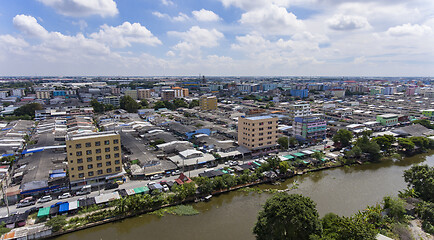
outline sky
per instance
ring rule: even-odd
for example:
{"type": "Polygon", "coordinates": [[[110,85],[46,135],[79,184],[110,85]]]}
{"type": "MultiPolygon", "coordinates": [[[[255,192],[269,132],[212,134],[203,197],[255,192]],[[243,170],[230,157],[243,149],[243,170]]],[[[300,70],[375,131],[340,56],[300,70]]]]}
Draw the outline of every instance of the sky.
{"type": "Polygon", "coordinates": [[[235,76],[434,76],[434,1],[428,0],[200,0],[2,0],[0,6],[0,76],[235,76]]]}

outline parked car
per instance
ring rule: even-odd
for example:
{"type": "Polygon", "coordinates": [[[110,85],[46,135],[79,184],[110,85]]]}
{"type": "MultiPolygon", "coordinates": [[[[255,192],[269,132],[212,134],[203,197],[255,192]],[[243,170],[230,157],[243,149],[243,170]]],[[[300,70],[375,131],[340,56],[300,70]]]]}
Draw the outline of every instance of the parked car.
{"type": "Polygon", "coordinates": [[[46,196],[44,196],[40,198],[37,202],[39,203],[43,203],[48,202],[52,200],[52,197],[48,195],[46,196]]]}
{"type": "Polygon", "coordinates": [[[91,192],[91,185],[85,185],[87,186],[83,186],[81,190],[76,193],[76,195],[83,195],[90,194],[91,192]]]}
{"type": "Polygon", "coordinates": [[[64,199],[72,197],[71,196],[71,194],[69,193],[63,193],[62,195],[58,196],[58,199],[64,199]]]}
{"type": "Polygon", "coordinates": [[[162,177],[162,175],[158,174],[154,174],[156,175],[151,176],[150,180],[155,180],[163,178],[162,177]]]}
{"type": "Polygon", "coordinates": [[[169,190],[168,186],[166,185],[163,186],[163,191],[166,192],[170,191],[169,190]]]}
{"type": "Polygon", "coordinates": [[[32,200],[25,199],[21,201],[17,204],[16,208],[19,208],[29,206],[34,205],[36,202],[32,200]]]}
{"type": "Polygon", "coordinates": [[[180,175],[181,171],[180,173],[180,170],[176,170],[172,172],[172,176],[179,175],[180,175]]]}

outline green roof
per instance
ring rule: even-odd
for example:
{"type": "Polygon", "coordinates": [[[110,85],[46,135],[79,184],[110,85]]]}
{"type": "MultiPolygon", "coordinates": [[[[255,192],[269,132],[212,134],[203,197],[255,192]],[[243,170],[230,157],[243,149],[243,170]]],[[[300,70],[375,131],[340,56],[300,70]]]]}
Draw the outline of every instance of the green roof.
{"type": "Polygon", "coordinates": [[[290,155],[287,155],[282,157],[289,159],[294,159],[294,156],[290,155]]]}
{"type": "Polygon", "coordinates": [[[258,166],[261,166],[261,164],[257,162],[253,161],[255,162],[252,162],[258,166]]]}
{"type": "Polygon", "coordinates": [[[292,155],[299,157],[305,156],[305,154],[301,153],[293,153],[292,155]]]}
{"type": "Polygon", "coordinates": [[[50,211],[50,207],[45,207],[47,208],[40,208],[37,215],[38,218],[44,217],[48,216],[50,211]]]}
{"type": "Polygon", "coordinates": [[[148,193],[149,192],[149,188],[146,186],[143,187],[145,193],[148,193]]]}
{"type": "Polygon", "coordinates": [[[142,193],[146,192],[145,191],[143,187],[137,187],[139,188],[134,188],[134,192],[137,194],[142,193]]]}
{"type": "Polygon", "coordinates": [[[224,173],[226,174],[229,173],[225,170],[220,170],[224,173]]]}
{"type": "Polygon", "coordinates": [[[304,164],[308,164],[310,162],[304,161],[303,162],[304,164]]]}

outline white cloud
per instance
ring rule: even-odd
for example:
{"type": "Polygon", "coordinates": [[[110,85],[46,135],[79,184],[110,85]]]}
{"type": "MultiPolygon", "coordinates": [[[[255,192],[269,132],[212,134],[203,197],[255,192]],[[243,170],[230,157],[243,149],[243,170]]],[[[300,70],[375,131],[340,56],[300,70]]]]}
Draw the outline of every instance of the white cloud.
{"type": "Polygon", "coordinates": [[[428,26],[424,25],[412,24],[408,23],[402,25],[389,28],[386,33],[391,36],[399,37],[402,36],[422,36],[427,34],[432,33],[432,29],[428,26]]]}
{"type": "Polygon", "coordinates": [[[134,23],[124,22],[123,24],[116,27],[105,25],[107,24],[102,25],[100,31],[96,33],[91,33],[90,37],[99,41],[100,42],[104,42],[114,47],[121,48],[127,47],[131,46],[131,43],[140,43],[153,46],[162,44],[160,40],[156,37],[144,26],[139,23],[134,23]]]}
{"type": "Polygon", "coordinates": [[[116,3],[114,0],[38,0],[45,5],[54,8],[58,12],[63,15],[75,17],[82,17],[94,15],[98,15],[102,17],[111,17],[117,15],[118,11],[116,3]]]}
{"type": "Polygon", "coordinates": [[[284,7],[288,7],[289,5],[292,1],[290,0],[220,0],[225,7],[233,6],[246,10],[252,10],[262,8],[270,5],[274,5],[284,7]]]}
{"type": "Polygon", "coordinates": [[[161,0],[161,3],[166,6],[170,6],[175,4],[170,0],[161,0]]]}
{"type": "Polygon", "coordinates": [[[199,21],[219,21],[220,19],[220,17],[212,11],[207,10],[203,9],[199,10],[201,11],[193,11],[192,13],[195,18],[199,21]]]}
{"type": "Polygon", "coordinates": [[[174,57],[176,54],[172,51],[168,51],[166,54],[166,56],[170,57],[174,57]]]}
{"type": "Polygon", "coordinates": [[[204,47],[214,47],[219,45],[218,41],[224,37],[222,33],[215,29],[208,30],[208,29],[201,28],[197,26],[192,26],[188,31],[184,32],[180,32],[172,31],[167,34],[172,35],[178,37],[182,39],[187,43],[192,44],[195,46],[204,47]]]}
{"type": "Polygon", "coordinates": [[[176,16],[172,17],[167,14],[156,11],[152,12],[153,15],[158,17],[159,18],[167,19],[174,22],[181,22],[186,21],[190,19],[189,16],[181,12],[176,16]]]}
{"type": "Polygon", "coordinates": [[[33,37],[44,38],[48,36],[48,31],[40,25],[39,24],[36,19],[32,16],[24,15],[16,15],[13,19],[13,23],[15,27],[19,29],[22,32],[28,35],[33,37]]]}
{"type": "Polygon", "coordinates": [[[71,23],[74,25],[78,25],[81,31],[84,31],[88,26],[87,22],[81,19],[82,20],[80,20],[76,22],[75,21],[71,23]]]}
{"type": "Polygon", "coordinates": [[[288,12],[286,8],[282,7],[273,4],[266,7],[253,10],[242,14],[240,21],[243,24],[248,25],[254,29],[259,30],[264,33],[279,35],[285,35],[292,34],[303,27],[303,22],[296,17],[292,12],[288,12]]]}
{"type": "Polygon", "coordinates": [[[370,27],[370,25],[365,17],[337,14],[338,15],[334,15],[331,19],[327,20],[328,27],[331,29],[341,31],[355,30],[358,29],[366,28],[370,27]]]}

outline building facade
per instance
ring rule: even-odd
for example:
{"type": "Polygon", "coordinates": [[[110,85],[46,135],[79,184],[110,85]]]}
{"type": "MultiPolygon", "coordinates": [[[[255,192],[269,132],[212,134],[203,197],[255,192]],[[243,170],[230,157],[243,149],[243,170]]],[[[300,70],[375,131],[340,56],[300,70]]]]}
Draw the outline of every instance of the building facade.
{"type": "Polygon", "coordinates": [[[121,148],[120,135],[115,132],[100,132],[96,133],[92,133],[71,135],[66,136],[66,143],[69,177],[71,185],[71,189],[76,188],[86,184],[97,185],[101,185],[106,183],[106,179],[119,176],[123,172],[122,167],[121,148]]]}
{"type": "Polygon", "coordinates": [[[217,100],[216,96],[201,96],[199,100],[199,104],[200,108],[202,111],[215,110],[217,109],[217,100]]]}
{"type": "Polygon", "coordinates": [[[293,135],[299,140],[303,142],[312,143],[318,142],[324,140],[326,137],[326,121],[320,116],[314,115],[310,115],[312,116],[295,117],[293,124],[293,135]]]}
{"type": "Polygon", "coordinates": [[[137,92],[138,99],[148,99],[152,97],[152,92],[155,90],[147,89],[138,89],[137,92]]]}
{"type": "Polygon", "coordinates": [[[173,90],[162,90],[161,93],[161,97],[163,101],[170,101],[175,99],[175,91],[173,90]]]}
{"type": "Polygon", "coordinates": [[[290,92],[291,96],[302,98],[307,98],[308,96],[308,89],[291,89],[290,92]]]}
{"type": "Polygon", "coordinates": [[[129,96],[135,100],[139,99],[138,98],[138,95],[137,90],[125,90],[124,93],[125,96],[129,96]]]}
{"type": "Polygon", "coordinates": [[[300,103],[300,104],[296,104],[290,105],[288,111],[290,119],[292,119],[292,120],[296,117],[309,116],[311,113],[310,103],[300,103]]]}
{"type": "Polygon", "coordinates": [[[39,90],[37,91],[36,92],[36,98],[39,99],[50,99],[51,97],[51,95],[52,91],[48,90],[39,90]]]}
{"type": "Polygon", "coordinates": [[[397,124],[398,122],[398,115],[394,114],[385,114],[381,115],[377,115],[376,117],[376,121],[380,123],[381,125],[386,126],[392,126],[397,124]]]}
{"type": "Polygon", "coordinates": [[[244,117],[238,117],[238,144],[245,147],[250,150],[253,151],[272,149],[277,146],[278,130],[278,118],[270,115],[264,115],[266,116],[244,117]]]}

